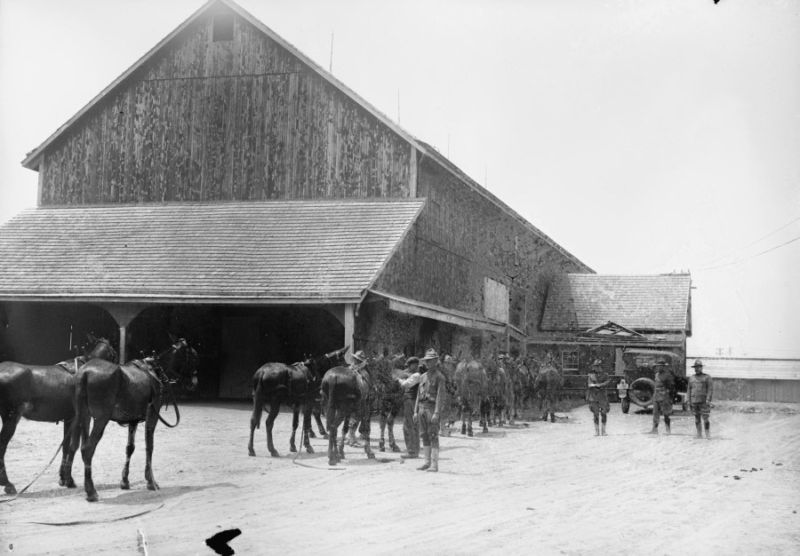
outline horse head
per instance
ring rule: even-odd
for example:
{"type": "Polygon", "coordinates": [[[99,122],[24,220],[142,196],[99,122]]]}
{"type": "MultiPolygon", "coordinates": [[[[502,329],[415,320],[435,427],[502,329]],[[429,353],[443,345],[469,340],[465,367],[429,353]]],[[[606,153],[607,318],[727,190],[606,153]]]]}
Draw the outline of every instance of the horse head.
{"type": "Polygon", "coordinates": [[[186,390],[193,391],[197,386],[198,381],[197,374],[197,365],[198,357],[197,353],[188,343],[186,339],[182,338],[173,339],[173,344],[163,353],[155,358],[158,364],[170,380],[173,380],[181,384],[186,390]]]}
{"type": "Polygon", "coordinates": [[[87,360],[97,358],[112,362],[118,362],[118,355],[116,351],[109,340],[103,337],[96,337],[91,333],[87,335],[90,342],[94,342],[94,347],[90,350],[88,350],[88,344],[84,349],[84,354],[87,360]]]}

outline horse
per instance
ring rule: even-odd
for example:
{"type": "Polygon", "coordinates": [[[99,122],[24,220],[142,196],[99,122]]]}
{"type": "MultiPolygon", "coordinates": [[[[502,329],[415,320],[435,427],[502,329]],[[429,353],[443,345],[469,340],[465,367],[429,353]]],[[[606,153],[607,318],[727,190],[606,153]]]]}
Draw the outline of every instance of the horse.
{"type": "Polygon", "coordinates": [[[400,448],[396,443],[393,431],[394,422],[398,414],[403,411],[403,390],[397,379],[408,379],[409,373],[403,371],[404,355],[400,354],[391,357],[380,357],[374,361],[373,370],[375,388],[374,397],[374,411],[378,414],[380,430],[379,451],[386,452],[385,432],[388,427],[389,448],[394,452],[401,452],[400,448]]]}
{"type": "MultiPolygon", "coordinates": [[[[488,396],[488,378],[484,367],[478,360],[472,360],[458,362],[455,369],[454,378],[460,408],[461,420],[461,434],[473,435],[472,421],[474,413],[480,411],[488,396]]],[[[481,414],[480,424],[483,428],[483,433],[488,433],[487,421],[483,419],[481,414]]]]}
{"type": "Polygon", "coordinates": [[[509,388],[510,382],[504,368],[493,361],[487,367],[488,389],[488,397],[484,402],[482,409],[482,417],[491,424],[497,424],[501,427],[504,423],[504,415],[509,405],[509,388]]]}
{"type": "Polygon", "coordinates": [[[563,386],[563,378],[558,370],[552,362],[545,362],[540,369],[535,381],[535,389],[540,395],[542,402],[542,408],[544,412],[542,420],[547,421],[548,415],[550,416],[550,421],[555,423],[555,406],[560,396],[561,389],[563,386]]]}
{"type": "Polygon", "coordinates": [[[312,358],[289,365],[281,363],[266,363],[256,370],[253,377],[253,408],[250,424],[250,434],[248,446],[248,454],[255,457],[254,442],[254,430],[259,427],[262,411],[269,402],[270,408],[265,422],[268,450],[273,458],[281,456],[274,447],[272,433],[274,422],[283,403],[291,404],[293,411],[293,426],[290,441],[290,452],[297,452],[295,439],[300,409],[303,409],[302,443],[308,453],[314,453],[310,443],[311,417],[318,396],[320,383],[325,372],[333,366],[342,362],[342,358],[348,346],[326,354],[316,359],[312,358]]]}
{"type": "Polygon", "coordinates": [[[75,386],[75,373],[78,367],[93,358],[116,361],[117,353],[106,338],[96,338],[90,334],[89,341],[95,344],[93,349],[85,355],[50,366],[34,366],[9,361],[0,363],[0,416],[3,424],[0,433],[0,485],[4,485],[6,494],[16,494],[16,489],[7,477],[4,460],[6,450],[21,417],[35,421],[64,423],[62,447],[62,459],[59,475],[59,485],[72,488],[76,486],[71,473],[71,460],[67,466],[70,444],[70,430],[74,418],[73,397],[75,386]]]}
{"type": "Polygon", "coordinates": [[[197,354],[184,338],[177,339],[171,336],[173,343],[167,350],[158,355],[120,365],[97,359],[90,360],[78,370],[74,397],[75,419],[72,435],[70,462],[80,443],[82,457],[84,464],[84,485],[88,501],[93,502],[99,500],[92,478],[92,459],[97,446],[109,421],[128,426],[128,440],[126,448],[126,460],[119,488],[126,490],[130,488],[128,477],[131,457],[135,448],[134,442],[136,429],[140,422],[145,422],[145,436],[146,454],[145,477],[149,491],[159,489],[152,472],[152,457],[155,427],[159,420],[169,427],[177,426],[180,418],[171,385],[177,381],[188,390],[193,390],[197,384],[196,366],[197,354]],[[166,400],[164,395],[171,396],[176,412],[176,422],[170,425],[160,416],[160,409],[166,400]],[[90,421],[93,417],[94,422],[90,433],[90,421]]]}
{"type": "Polygon", "coordinates": [[[321,388],[329,433],[328,444],[328,453],[329,465],[335,465],[344,458],[344,440],[350,426],[350,415],[355,415],[360,422],[360,432],[364,440],[364,450],[369,459],[376,458],[370,447],[370,422],[372,401],[374,397],[373,384],[373,379],[366,365],[356,369],[345,366],[334,367],[327,372],[322,380],[321,388]],[[338,426],[343,423],[341,437],[339,437],[338,426]]]}

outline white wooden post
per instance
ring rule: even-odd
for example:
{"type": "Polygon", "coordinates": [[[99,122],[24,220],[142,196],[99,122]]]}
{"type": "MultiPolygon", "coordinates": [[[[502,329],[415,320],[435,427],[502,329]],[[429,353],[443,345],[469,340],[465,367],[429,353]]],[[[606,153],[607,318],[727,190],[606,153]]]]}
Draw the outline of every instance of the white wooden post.
{"type": "Polygon", "coordinates": [[[348,352],[352,353],[354,351],[355,315],[356,304],[344,304],[344,344],[349,346],[348,352]]]}

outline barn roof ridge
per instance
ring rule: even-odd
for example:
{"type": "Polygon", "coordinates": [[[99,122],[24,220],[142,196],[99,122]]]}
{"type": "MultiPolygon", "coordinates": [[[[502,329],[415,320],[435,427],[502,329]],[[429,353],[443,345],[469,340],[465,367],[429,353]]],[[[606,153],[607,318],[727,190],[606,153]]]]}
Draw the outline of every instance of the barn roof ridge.
{"type": "Polygon", "coordinates": [[[320,65],[233,0],[208,0],[93,98],[38,146],[26,154],[22,162],[23,166],[29,169],[38,170],[40,156],[47,148],[105,97],[128,80],[131,76],[199,17],[218,4],[222,4],[244,19],[299,60],[303,64],[350,98],[359,106],[381,122],[425,156],[429,157],[457,178],[463,181],[465,185],[485,198],[538,236],[554,249],[588,271],[593,272],[591,268],[534,225],[482,185],[470,177],[454,163],[429,144],[417,138],[320,65]]]}

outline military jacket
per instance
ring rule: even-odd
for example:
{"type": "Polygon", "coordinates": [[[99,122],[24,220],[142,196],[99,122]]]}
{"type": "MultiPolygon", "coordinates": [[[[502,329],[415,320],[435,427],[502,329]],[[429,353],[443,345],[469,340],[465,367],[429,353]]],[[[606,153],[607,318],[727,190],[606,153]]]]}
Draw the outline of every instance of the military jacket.
{"type": "Polygon", "coordinates": [[[708,374],[700,373],[702,374],[690,376],[688,380],[688,392],[690,403],[705,403],[712,397],[713,387],[712,379],[708,374]]]}

